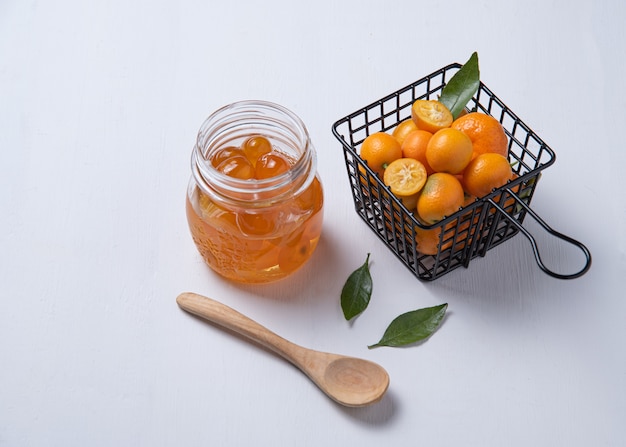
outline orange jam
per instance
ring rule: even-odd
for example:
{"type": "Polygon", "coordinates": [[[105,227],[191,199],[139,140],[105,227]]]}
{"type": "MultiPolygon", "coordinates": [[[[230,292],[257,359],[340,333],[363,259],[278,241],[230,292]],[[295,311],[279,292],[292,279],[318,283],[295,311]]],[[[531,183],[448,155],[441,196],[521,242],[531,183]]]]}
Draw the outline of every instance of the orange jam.
{"type": "Polygon", "coordinates": [[[220,275],[239,282],[254,283],[268,282],[283,278],[300,268],[313,254],[321,234],[323,214],[323,197],[322,186],[315,170],[315,153],[304,126],[297,117],[282,107],[267,102],[247,101],[223,108],[210,117],[201,129],[192,158],[193,175],[189,185],[186,206],[188,222],[193,239],[200,253],[208,265],[220,275]]]}

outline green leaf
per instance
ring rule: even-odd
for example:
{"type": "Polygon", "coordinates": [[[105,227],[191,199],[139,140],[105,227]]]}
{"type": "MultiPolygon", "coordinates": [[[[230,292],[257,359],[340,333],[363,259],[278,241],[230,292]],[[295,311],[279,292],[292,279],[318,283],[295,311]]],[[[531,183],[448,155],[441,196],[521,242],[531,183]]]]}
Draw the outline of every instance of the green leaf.
{"type": "Polygon", "coordinates": [[[365,263],[351,274],[347,280],[341,292],[341,305],[345,319],[349,320],[364,311],[367,307],[369,303],[372,291],[372,280],[369,269],[369,260],[370,254],[368,253],[365,263]]]}
{"type": "Polygon", "coordinates": [[[472,97],[475,95],[478,90],[480,78],[477,52],[474,52],[466,63],[457,71],[443,88],[439,101],[445,105],[451,112],[454,119],[456,119],[472,97]]]}
{"type": "Polygon", "coordinates": [[[407,345],[424,339],[433,334],[440,324],[445,314],[448,304],[446,303],[441,305],[408,312],[399,316],[393,320],[386,330],[383,336],[379,342],[373,345],[368,346],[369,349],[384,346],[395,347],[407,345]]]}

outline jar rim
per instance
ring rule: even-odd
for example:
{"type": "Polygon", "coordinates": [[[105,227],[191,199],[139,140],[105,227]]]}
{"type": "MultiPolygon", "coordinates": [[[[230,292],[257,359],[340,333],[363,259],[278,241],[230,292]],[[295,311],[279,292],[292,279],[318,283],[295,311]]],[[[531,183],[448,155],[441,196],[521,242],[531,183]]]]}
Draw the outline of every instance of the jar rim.
{"type": "Polygon", "coordinates": [[[215,193],[223,200],[251,203],[255,202],[258,206],[266,206],[268,201],[273,203],[282,200],[284,195],[293,195],[306,188],[316,174],[316,155],[311,143],[308,131],[304,123],[294,112],[283,106],[269,101],[259,100],[243,100],[223,106],[207,117],[200,128],[192,154],[192,171],[196,181],[205,193],[215,193]],[[287,129],[295,150],[301,151],[289,170],[276,176],[265,179],[239,179],[228,175],[218,170],[209,160],[211,151],[217,149],[209,147],[213,140],[223,135],[226,128],[234,133],[238,130],[246,129],[245,120],[250,120],[259,125],[268,126],[279,131],[287,129]],[[280,189],[285,192],[275,195],[269,193],[280,189]],[[206,181],[209,177],[211,185],[206,181]],[[268,198],[263,200],[258,200],[262,197],[268,198]]]}

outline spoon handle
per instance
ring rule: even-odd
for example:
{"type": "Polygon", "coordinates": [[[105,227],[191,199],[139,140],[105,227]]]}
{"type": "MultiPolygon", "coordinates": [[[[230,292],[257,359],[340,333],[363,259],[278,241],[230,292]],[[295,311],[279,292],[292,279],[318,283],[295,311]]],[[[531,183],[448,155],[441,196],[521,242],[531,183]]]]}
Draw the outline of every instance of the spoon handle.
{"type": "Polygon", "coordinates": [[[302,359],[300,355],[303,348],[279,336],[255,321],[224,304],[204,296],[190,292],[180,293],[176,300],[179,307],[186,311],[246,337],[262,345],[300,367],[302,359]]]}

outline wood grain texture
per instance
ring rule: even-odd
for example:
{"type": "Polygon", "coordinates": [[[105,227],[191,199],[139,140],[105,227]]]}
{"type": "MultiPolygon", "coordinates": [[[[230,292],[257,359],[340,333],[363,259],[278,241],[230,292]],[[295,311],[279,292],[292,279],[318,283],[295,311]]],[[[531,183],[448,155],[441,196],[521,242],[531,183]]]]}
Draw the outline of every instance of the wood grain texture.
{"type": "Polygon", "coordinates": [[[349,407],[363,407],[377,402],[382,399],[389,385],[389,376],[383,368],[372,362],[360,359],[308,349],[286,340],[248,317],[219,302],[195,293],[186,292],[179,295],[176,300],[179,306],[186,311],[244,336],[276,353],[292,363],[305,373],[317,386],[336,402],[349,407]]]}

